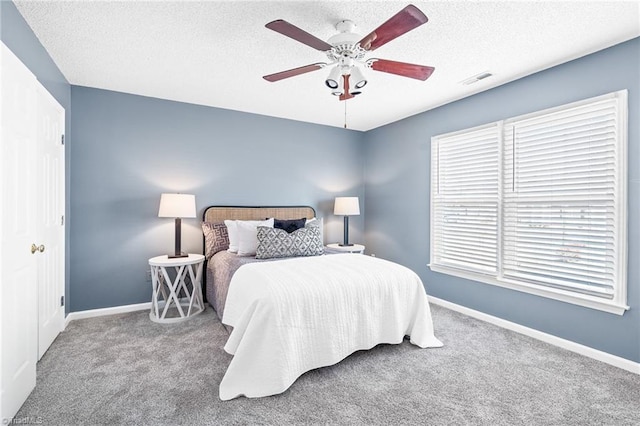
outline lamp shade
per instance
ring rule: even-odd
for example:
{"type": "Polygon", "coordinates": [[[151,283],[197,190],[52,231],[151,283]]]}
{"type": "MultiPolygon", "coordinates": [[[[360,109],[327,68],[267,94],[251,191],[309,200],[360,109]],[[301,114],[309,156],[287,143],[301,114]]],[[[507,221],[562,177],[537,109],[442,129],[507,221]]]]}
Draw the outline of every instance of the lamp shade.
{"type": "Polygon", "coordinates": [[[357,66],[354,66],[351,70],[351,82],[353,85],[355,90],[356,89],[362,89],[367,83],[367,81],[362,72],[357,66]]]}
{"type": "Polygon", "coordinates": [[[331,89],[337,89],[339,86],[339,80],[341,80],[341,77],[340,70],[339,66],[336,66],[331,70],[329,75],[325,81],[325,84],[331,89]]]}
{"type": "Polygon", "coordinates": [[[347,216],[354,215],[360,215],[359,202],[358,197],[336,197],[334,207],[334,214],[347,216]]]}
{"type": "Polygon", "coordinates": [[[196,218],[196,212],[195,195],[189,194],[162,193],[161,196],[158,217],[187,218],[196,218]]]}
{"type": "Polygon", "coordinates": [[[331,88],[331,91],[332,95],[336,96],[340,96],[344,94],[344,79],[342,75],[339,75],[338,79],[336,80],[337,84],[336,88],[331,88]]]}

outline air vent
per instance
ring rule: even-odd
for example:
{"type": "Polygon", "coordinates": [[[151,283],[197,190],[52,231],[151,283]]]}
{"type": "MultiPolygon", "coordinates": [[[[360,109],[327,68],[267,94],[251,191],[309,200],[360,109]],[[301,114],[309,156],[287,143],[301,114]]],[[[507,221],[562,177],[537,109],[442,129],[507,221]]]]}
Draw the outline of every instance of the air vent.
{"type": "Polygon", "coordinates": [[[480,73],[460,82],[461,84],[465,85],[469,85],[475,83],[479,81],[487,78],[492,76],[494,75],[487,71],[480,73]]]}

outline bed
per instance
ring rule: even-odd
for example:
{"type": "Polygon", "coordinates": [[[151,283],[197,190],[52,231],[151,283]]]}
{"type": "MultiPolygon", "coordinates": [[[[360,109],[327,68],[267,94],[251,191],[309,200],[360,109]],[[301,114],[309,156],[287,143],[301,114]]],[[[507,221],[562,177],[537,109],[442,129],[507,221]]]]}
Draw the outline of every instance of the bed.
{"type": "MultiPolygon", "coordinates": [[[[239,396],[260,397],[283,393],[301,375],[310,370],[335,364],[358,350],[368,350],[379,344],[399,344],[407,335],[412,344],[422,348],[441,347],[442,343],[434,336],[431,314],[423,284],[413,271],[395,263],[361,254],[328,254],[314,245],[312,251],[301,256],[259,259],[263,234],[270,231],[267,226],[259,226],[258,254],[243,256],[230,253],[219,245],[215,253],[209,250],[214,227],[218,234],[225,234],[224,221],[263,221],[269,217],[292,221],[304,219],[310,232],[323,234],[315,228],[320,220],[316,218],[314,209],[306,206],[282,207],[243,207],[211,206],[206,209],[203,218],[207,259],[205,288],[207,299],[230,334],[224,349],[233,357],[220,384],[219,399],[228,400],[239,396]]],[[[303,230],[290,233],[294,236],[308,231],[303,230]]],[[[224,235],[217,235],[218,240],[224,240],[224,235]]]]}

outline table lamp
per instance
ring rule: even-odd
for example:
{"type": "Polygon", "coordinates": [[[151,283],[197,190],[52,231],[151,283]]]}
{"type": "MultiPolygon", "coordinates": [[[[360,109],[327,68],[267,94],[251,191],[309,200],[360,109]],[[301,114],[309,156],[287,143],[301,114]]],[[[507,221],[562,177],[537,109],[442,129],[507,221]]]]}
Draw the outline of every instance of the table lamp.
{"type": "Polygon", "coordinates": [[[349,243],[348,233],[349,223],[349,215],[360,215],[359,202],[358,197],[335,197],[334,212],[335,215],[344,215],[344,242],[338,245],[343,246],[352,246],[354,245],[349,243]]]}
{"type": "Polygon", "coordinates": [[[158,217],[171,217],[175,218],[175,253],[167,255],[170,258],[188,257],[188,254],[181,252],[181,218],[196,218],[196,212],[195,195],[189,194],[162,193],[161,196],[158,217]]]}

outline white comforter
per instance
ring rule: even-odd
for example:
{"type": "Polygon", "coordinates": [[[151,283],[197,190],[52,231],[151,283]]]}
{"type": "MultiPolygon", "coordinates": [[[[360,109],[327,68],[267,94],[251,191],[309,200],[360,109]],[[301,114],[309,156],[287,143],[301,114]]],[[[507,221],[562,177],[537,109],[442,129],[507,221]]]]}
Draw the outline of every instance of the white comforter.
{"type": "Polygon", "coordinates": [[[222,322],[234,328],[224,349],[234,356],[220,385],[220,399],[227,400],[240,396],[259,397],[283,393],[302,374],[312,369],[335,364],[357,350],[369,349],[381,343],[401,343],[405,335],[410,336],[410,342],[422,348],[443,346],[434,335],[431,314],[424,287],[419,277],[411,270],[395,263],[359,254],[337,254],[305,258],[296,258],[279,261],[247,264],[238,269],[231,281],[222,322]]]}

